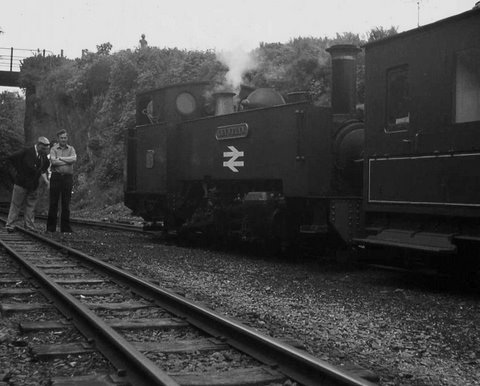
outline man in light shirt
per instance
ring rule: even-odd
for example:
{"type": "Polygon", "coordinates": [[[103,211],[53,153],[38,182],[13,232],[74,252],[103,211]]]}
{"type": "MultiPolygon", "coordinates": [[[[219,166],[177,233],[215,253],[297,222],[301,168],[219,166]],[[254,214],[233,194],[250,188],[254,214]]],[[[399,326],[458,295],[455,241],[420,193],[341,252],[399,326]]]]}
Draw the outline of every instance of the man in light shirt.
{"type": "Polygon", "coordinates": [[[49,208],[47,224],[47,232],[56,232],[59,199],[61,199],[61,215],[60,228],[61,232],[69,233],[73,232],[70,225],[70,205],[73,182],[73,165],[77,159],[75,150],[72,145],[68,145],[68,133],[64,130],[60,130],[57,134],[58,143],[51,148],[50,152],[51,174],[50,181],[49,208]]]}

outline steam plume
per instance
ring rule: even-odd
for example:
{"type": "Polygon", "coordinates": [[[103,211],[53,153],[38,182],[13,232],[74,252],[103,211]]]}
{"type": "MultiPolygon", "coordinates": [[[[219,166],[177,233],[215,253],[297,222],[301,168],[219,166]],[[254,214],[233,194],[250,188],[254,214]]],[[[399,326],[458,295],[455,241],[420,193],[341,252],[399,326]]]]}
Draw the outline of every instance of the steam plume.
{"type": "Polygon", "coordinates": [[[233,51],[222,51],[217,54],[217,59],[224,64],[229,68],[229,70],[226,75],[226,79],[228,86],[235,90],[239,88],[242,81],[242,75],[248,71],[254,69],[258,64],[253,54],[245,52],[242,48],[238,48],[233,51]]]}

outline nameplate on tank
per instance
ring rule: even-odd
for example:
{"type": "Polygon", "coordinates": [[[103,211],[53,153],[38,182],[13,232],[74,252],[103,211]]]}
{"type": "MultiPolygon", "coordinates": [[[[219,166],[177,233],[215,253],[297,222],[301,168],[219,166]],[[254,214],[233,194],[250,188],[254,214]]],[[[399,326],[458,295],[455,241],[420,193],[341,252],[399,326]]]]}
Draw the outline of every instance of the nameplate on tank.
{"type": "Polygon", "coordinates": [[[218,127],[216,131],[215,138],[218,140],[223,140],[240,138],[244,138],[248,136],[248,131],[249,131],[247,122],[238,124],[223,126],[218,127]]]}

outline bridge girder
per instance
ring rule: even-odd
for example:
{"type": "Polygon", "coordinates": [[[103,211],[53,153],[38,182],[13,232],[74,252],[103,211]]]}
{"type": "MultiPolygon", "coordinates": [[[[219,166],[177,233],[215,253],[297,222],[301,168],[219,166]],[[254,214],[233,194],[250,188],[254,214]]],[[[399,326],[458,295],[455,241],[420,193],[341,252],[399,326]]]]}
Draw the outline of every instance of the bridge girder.
{"type": "Polygon", "coordinates": [[[19,76],[20,72],[10,71],[0,71],[0,86],[17,87],[19,87],[19,76]]]}

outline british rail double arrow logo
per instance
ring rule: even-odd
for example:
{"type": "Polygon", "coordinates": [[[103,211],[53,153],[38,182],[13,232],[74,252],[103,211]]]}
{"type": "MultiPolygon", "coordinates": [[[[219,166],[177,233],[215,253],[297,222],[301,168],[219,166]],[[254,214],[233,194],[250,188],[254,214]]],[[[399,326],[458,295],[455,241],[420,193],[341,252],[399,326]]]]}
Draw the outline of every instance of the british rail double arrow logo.
{"type": "Polygon", "coordinates": [[[244,152],[242,151],[237,150],[234,146],[227,146],[230,150],[231,151],[223,152],[223,157],[225,158],[230,157],[229,161],[224,161],[223,164],[224,167],[228,167],[231,170],[236,173],[240,171],[236,168],[239,167],[243,167],[244,165],[244,161],[237,161],[238,158],[244,156],[244,152]]]}

